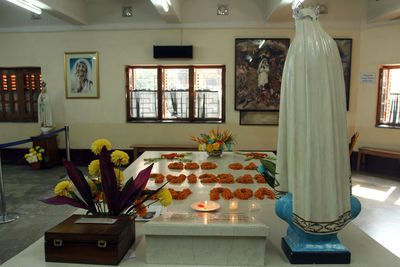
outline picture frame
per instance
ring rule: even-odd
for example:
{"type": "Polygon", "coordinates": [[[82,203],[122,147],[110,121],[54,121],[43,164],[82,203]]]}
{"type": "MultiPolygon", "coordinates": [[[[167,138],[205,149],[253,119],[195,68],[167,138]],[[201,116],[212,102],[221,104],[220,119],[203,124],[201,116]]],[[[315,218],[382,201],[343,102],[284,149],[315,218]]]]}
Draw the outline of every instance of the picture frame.
{"type": "Polygon", "coordinates": [[[246,111],[278,111],[279,109],[281,83],[284,64],[290,43],[290,38],[235,38],[235,110],[246,111]]]}
{"type": "Polygon", "coordinates": [[[248,111],[240,111],[240,125],[268,125],[272,126],[280,124],[279,123],[279,111],[266,111],[262,112],[262,111],[258,112],[248,111]]]}
{"type": "Polygon", "coordinates": [[[99,73],[98,60],[99,62],[98,52],[65,52],[64,55],[65,86],[66,94],[66,99],[81,98],[99,98],[99,73]]]}
{"type": "Polygon", "coordinates": [[[346,99],[346,106],[347,110],[349,110],[350,92],[350,88],[351,68],[352,46],[352,39],[350,38],[334,38],[335,41],[338,47],[339,52],[343,68],[344,79],[345,83],[346,99]]]}

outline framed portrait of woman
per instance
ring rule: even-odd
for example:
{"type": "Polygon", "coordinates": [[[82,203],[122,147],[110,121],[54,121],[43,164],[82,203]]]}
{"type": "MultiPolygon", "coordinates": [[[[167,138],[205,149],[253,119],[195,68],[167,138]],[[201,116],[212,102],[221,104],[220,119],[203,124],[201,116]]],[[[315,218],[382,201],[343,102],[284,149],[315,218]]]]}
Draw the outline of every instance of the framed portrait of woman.
{"type": "Polygon", "coordinates": [[[66,89],[66,98],[99,98],[99,89],[98,52],[66,52],[64,55],[65,83],[66,89]]]}

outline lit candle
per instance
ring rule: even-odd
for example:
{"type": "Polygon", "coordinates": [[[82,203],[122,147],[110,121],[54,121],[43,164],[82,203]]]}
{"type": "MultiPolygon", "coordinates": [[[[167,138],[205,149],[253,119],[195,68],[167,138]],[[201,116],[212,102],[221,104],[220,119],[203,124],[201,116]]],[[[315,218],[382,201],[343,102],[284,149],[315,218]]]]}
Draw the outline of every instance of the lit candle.
{"type": "Polygon", "coordinates": [[[231,201],[230,199],[230,203],[229,206],[230,210],[237,210],[238,208],[238,200],[234,199],[232,199],[231,201]]]}
{"type": "Polygon", "coordinates": [[[232,224],[236,224],[235,223],[237,219],[237,215],[233,214],[230,216],[231,222],[232,224]]]}
{"type": "Polygon", "coordinates": [[[205,201],[204,204],[204,210],[207,210],[207,201],[205,201]]]}
{"type": "Polygon", "coordinates": [[[258,210],[259,209],[259,205],[255,202],[253,200],[250,204],[250,210],[253,211],[258,210]]]}
{"type": "Polygon", "coordinates": [[[203,222],[204,224],[208,224],[208,215],[209,214],[205,213],[203,215],[203,222]]]}

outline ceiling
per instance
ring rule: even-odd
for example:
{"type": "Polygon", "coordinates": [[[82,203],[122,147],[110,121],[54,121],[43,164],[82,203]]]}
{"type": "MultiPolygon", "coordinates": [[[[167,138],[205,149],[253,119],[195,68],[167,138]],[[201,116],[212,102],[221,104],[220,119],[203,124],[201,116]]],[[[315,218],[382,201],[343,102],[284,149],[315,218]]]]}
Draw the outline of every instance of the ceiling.
{"type": "MultiPolygon", "coordinates": [[[[293,27],[293,21],[291,14],[291,0],[169,0],[171,4],[166,12],[160,4],[163,0],[39,0],[43,5],[43,12],[39,19],[33,19],[31,12],[21,8],[5,0],[0,0],[0,32],[20,32],[86,30],[113,30],[136,29],[185,28],[258,28],[281,27],[293,27]],[[229,15],[217,15],[218,5],[228,5],[229,15]],[[134,15],[130,17],[122,17],[122,7],[131,7],[134,15]]],[[[378,23],[399,22],[400,14],[400,0],[305,0],[304,5],[321,5],[326,14],[320,14],[320,23],[339,28],[358,28],[378,23]]]]}

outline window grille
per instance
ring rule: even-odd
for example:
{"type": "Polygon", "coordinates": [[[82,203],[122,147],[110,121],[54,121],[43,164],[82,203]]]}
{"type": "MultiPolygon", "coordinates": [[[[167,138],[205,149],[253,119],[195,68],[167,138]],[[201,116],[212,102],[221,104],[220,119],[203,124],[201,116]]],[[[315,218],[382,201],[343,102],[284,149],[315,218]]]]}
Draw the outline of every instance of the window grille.
{"type": "Polygon", "coordinates": [[[400,65],[382,65],[379,69],[379,77],[378,98],[376,124],[379,127],[393,127],[395,128],[400,127],[400,65]]]}
{"type": "Polygon", "coordinates": [[[0,68],[0,121],[37,121],[37,101],[41,86],[41,72],[40,68],[30,67],[25,68],[0,68]]]}
{"type": "Polygon", "coordinates": [[[127,84],[127,121],[158,121],[162,122],[169,121],[198,122],[202,121],[206,122],[210,121],[221,122],[225,121],[225,66],[188,66],[126,66],[127,84]]]}

